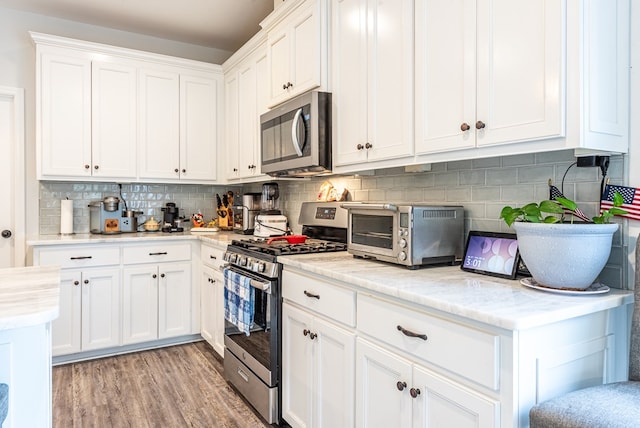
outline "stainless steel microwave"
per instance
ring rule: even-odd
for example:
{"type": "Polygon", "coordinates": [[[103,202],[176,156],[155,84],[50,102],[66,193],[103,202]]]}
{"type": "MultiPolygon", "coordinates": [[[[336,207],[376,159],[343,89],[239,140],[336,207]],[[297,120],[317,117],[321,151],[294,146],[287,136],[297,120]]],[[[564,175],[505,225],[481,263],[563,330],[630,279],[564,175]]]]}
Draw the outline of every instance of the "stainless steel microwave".
{"type": "Polygon", "coordinates": [[[411,268],[417,268],[424,265],[454,263],[461,260],[464,246],[464,210],[462,206],[449,206],[377,203],[354,203],[343,203],[342,207],[348,209],[348,252],[358,257],[374,259],[398,264],[411,268]]]}
{"type": "Polygon", "coordinates": [[[272,176],[297,177],[306,177],[331,172],[331,94],[326,92],[312,91],[299,96],[271,110],[260,117],[261,133],[261,171],[272,176]]]}

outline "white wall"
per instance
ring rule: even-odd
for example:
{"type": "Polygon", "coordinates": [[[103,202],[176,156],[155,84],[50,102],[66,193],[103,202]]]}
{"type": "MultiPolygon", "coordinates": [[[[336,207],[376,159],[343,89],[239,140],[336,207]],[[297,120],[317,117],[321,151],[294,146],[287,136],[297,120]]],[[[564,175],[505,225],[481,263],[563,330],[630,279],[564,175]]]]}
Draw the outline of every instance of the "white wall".
{"type": "MultiPolygon", "coordinates": [[[[640,11],[640,3],[633,1],[631,5],[631,99],[630,142],[630,150],[627,159],[628,182],[630,186],[640,188],[640,130],[637,125],[640,125],[640,11]]],[[[628,230],[629,238],[629,255],[630,265],[629,275],[631,279],[634,272],[635,253],[634,251],[636,239],[640,233],[640,221],[636,221],[630,220],[628,230]]]]}
{"type": "Polygon", "coordinates": [[[177,42],[89,25],[0,7],[0,85],[25,89],[26,145],[25,149],[26,167],[26,212],[27,236],[38,234],[38,201],[39,189],[35,174],[35,46],[30,39],[28,31],[33,31],[101,43],[181,57],[213,63],[220,64],[230,56],[231,52],[177,42]]]}

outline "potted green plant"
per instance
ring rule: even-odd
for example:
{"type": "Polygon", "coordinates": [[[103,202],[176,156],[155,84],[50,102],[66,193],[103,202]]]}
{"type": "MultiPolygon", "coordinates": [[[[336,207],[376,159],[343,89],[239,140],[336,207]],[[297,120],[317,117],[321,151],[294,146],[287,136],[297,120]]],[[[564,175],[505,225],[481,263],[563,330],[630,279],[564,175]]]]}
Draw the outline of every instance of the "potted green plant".
{"type": "Polygon", "coordinates": [[[610,254],[613,235],[618,228],[618,224],[609,222],[613,216],[627,214],[625,210],[619,208],[623,203],[622,195],[615,193],[612,209],[605,210],[598,216],[589,219],[580,211],[575,202],[563,197],[525,205],[519,208],[504,206],[499,217],[516,230],[520,255],[537,284],[553,288],[585,290],[593,283],[604,267],[610,254]],[[576,223],[575,218],[584,220],[576,223]]]}

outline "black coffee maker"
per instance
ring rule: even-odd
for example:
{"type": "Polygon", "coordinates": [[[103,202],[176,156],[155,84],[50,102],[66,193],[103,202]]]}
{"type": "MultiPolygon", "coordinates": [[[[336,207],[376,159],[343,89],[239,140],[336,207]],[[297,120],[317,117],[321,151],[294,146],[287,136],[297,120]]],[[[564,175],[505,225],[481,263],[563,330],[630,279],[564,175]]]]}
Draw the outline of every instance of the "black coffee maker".
{"type": "Polygon", "coordinates": [[[162,232],[182,232],[185,230],[181,225],[183,219],[179,217],[179,209],[175,203],[168,202],[161,210],[163,213],[163,227],[161,228],[162,232]]]}

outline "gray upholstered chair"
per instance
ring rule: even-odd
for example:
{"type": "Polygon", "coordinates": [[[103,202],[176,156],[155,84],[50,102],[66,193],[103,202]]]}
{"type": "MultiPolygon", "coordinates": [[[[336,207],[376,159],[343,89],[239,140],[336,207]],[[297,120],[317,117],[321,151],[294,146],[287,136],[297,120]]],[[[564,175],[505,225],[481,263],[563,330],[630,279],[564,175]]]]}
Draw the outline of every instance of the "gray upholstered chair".
{"type": "Polygon", "coordinates": [[[8,401],[9,389],[7,384],[0,383],[0,427],[2,427],[3,423],[6,418],[8,411],[8,401]]]}
{"type": "Polygon", "coordinates": [[[532,428],[591,428],[640,427],[640,237],[636,246],[635,283],[634,290],[635,300],[631,331],[629,381],[613,383],[582,389],[557,397],[534,406],[530,411],[530,423],[532,428]]]}

